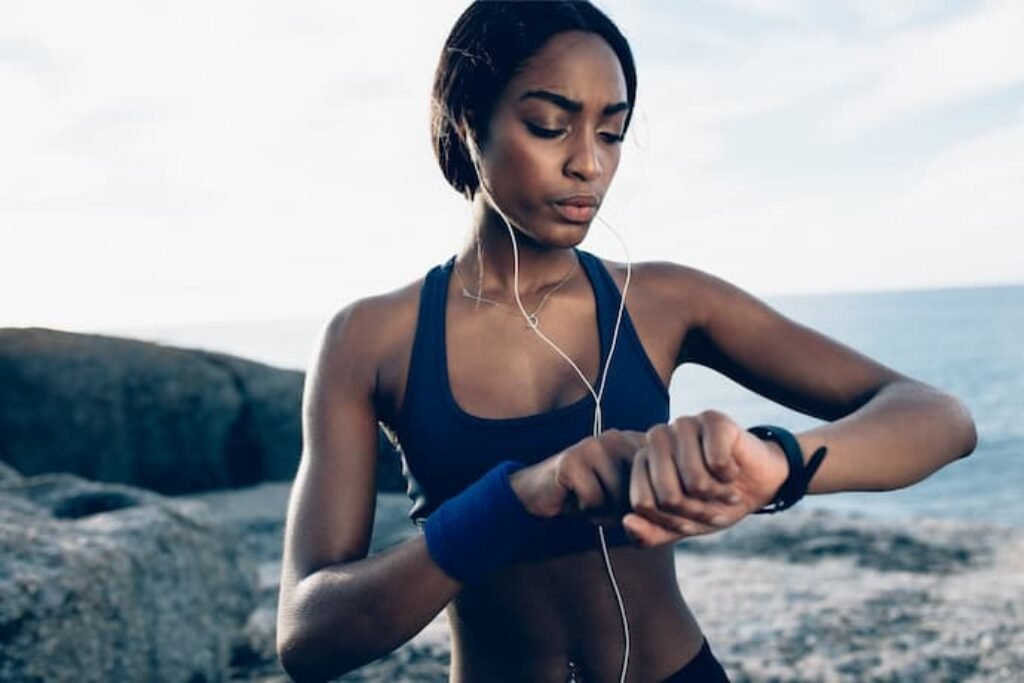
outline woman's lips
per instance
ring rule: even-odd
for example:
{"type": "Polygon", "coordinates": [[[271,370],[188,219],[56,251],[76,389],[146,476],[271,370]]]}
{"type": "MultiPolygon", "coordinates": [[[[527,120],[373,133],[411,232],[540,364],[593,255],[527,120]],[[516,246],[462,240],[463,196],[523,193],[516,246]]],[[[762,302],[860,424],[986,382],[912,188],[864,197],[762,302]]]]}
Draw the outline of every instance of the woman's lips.
{"type": "Polygon", "coordinates": [[[597,205],[577,205],[557,202],[553,204],[555,209],[562,217],[565,221],[573,223],[586,223],[593,219],[597,209],[597,205]]]}

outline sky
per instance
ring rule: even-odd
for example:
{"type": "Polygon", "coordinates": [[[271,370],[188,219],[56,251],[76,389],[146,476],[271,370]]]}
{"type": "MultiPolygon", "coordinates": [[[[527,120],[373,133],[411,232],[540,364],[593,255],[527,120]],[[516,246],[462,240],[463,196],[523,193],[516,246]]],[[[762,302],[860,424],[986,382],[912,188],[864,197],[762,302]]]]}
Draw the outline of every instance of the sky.
{"type": "MultiPolygon", "coordinates": [[[[78,2],[0,0],[0,325],[95,331],[157,325],[327,317],[352,300],[406,285],[460,249],[469,236],[469,205],[445,183],[430,150],[428,108],[433,70],[448,30],[467,3],[446,0],[377,2],[78,2]]],[[[689,0],[606,0],[596,2],[614,18],[633,45],[639,72],[638,108],[602,215],[625,237],[633,261],[668,260],[707,270],[763,297],[785,294],[1024,283],[1024,3],[1013,0],[954,2],[946,0],[689,0]]],[[[596,221],[582,247],[615,261],[626,258],[619,245],[596,221]]]]}

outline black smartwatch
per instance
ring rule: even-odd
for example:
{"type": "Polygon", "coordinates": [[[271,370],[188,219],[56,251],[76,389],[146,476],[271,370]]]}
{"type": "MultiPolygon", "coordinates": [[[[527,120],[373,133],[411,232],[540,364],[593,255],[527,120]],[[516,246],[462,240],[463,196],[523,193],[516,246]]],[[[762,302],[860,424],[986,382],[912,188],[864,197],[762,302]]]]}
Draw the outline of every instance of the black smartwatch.
{"type": "Polygon", "coordinates": [[[762,440],[775,442],[783,449],[789,468],[789,474],[769,504],[759,510],[754,511],[755,514],[768,514],[780,512],[794,506],[806,493],[810,481],[827,453],[826,446],[820,447],[805,465],[801,447],[795,436],[785,428],[769,425],[757,425],[746,430],[762,440]]]}

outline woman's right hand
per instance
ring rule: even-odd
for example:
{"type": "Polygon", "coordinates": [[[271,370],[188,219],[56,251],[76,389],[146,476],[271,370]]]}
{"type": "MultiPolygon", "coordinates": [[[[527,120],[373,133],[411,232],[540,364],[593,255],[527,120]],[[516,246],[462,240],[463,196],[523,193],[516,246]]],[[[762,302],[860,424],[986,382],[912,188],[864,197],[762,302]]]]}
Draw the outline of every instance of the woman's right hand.
{"type": "Polygon", "coordinates": [[[564,514],[586,514],[594,523],[614,523],[630,510],[629,487],[632,462],[637,452],[647,444],[646,433],[628,430],[608,429],[596,437],[591,436],[536,464],[513,473],[509,478],[513,489],[528,511],[537,516],[550,518],[564,514]]]}

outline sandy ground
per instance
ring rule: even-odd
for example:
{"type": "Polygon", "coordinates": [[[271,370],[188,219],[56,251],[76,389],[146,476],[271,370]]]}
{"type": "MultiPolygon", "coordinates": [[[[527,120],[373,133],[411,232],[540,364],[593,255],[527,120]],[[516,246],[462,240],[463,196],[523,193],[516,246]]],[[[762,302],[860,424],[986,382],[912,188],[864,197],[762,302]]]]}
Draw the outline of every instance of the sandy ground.
{"type": "MultiPolygon", "coordinates": [[[[727,532],[679,544],[676,559],[681,588],[714,648],[733,681],[1024,681],[1024,531],[990,525],[930,520],[895,522],[796,509],[781,515],[750,518],[727,532]]],[[[241,530],[259,560],[264,594],[246,632],[253,646],[238,656],[233,681],[287,681],[271,656],[282,526],[288,491],[287,484],[265,484],[249,490],[190,496],[210,503],[213,512],[241,530]]],[[[447,681],[448,627],[443,612],[416,637],[389,655],[337,680],[346,681],[447,681]]],[[[406,516],[409,504],[404,494],[379,495],[371,553],[416,533],[406,516]]]]}

